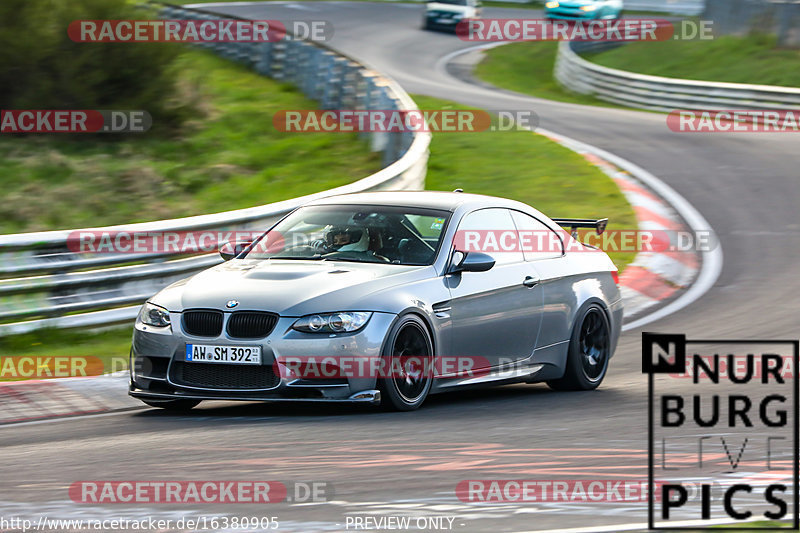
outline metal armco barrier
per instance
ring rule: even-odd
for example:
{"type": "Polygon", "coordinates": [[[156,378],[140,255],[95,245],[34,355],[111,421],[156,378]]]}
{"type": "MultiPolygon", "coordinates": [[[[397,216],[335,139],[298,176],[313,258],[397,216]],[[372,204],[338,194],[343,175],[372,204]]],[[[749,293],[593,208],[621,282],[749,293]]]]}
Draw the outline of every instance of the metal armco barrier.
{"type": "Polygon", "coordinates": [[[797,110],[800,106],[800,88],[687,80],[645,75],[609,68],[595,64],[579,56],[578,51],[597,51],[600,46],[614,46],[618,43],[599,43],[585,44],[563,42],[559,44],[554,74],[558,82],[566,88],[577,93],[592,95],[602,100],[630,107],[668,112],[679,109],[797,110]]]}
{"type": "MultiPolygon", "coordinates": [[[[166,285],[221,262],[218,253],[179,258],[168,254],[90,253],[71,251],[66,240],[75,229],[0,236],[0,323],[0,336],[27,332],[39,329],[99,326],[128,322],[134,318],[141,303],[166,285]]],[[[274,43],[217,43],[200,45],[234,61],[246,64],[261,74],[293,83],[323,108],[415,110],[417,105],[396,82],[341,54],[318,43],[295,40],[289,37],[274,43]]],[[[83,231],[164,232],[213,231],[262,231],[294,208],[319,197],[364,191],[423,189],[431,135],[425,132],[381,133],[369,133],[371,149],[383,151],[385,168],[353,183],[330,190],[280,202],[240,210],[176,219],[89,229],[83,231]]],[[[235,18],[160,3],[164,19],[212,19],[235,18]]]]}

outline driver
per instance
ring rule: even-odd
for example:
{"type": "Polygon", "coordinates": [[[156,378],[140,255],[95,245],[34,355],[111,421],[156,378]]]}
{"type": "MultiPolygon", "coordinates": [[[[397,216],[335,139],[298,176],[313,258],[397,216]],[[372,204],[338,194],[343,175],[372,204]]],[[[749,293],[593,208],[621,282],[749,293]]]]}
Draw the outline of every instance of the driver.
{"type": "Polygon", "coordinates": [[[338,251],[342,252],[346,251],[357,252],[366,252],[369,247],[369,231],[367,228],[355,229],[349,229],[347,233],[349,237],[349,242],[338,248],[338,251]]]}
{"type": "Polygon", "coordinates": [[[333,230],[330,235],[330,241],[331,246],[338,249],[342,246],[347,245],[351,243],[351,234],[344,228],[338,228],[340,229],[333,230]]]}
{"type": "Polygon", "coordinates": [[[338,252],[349,252],[364,253],[371,255],[388,262],[389,259],[377,253],[383,246],[383,242],[381,230],[376,229],[345,227],[337,227],[329,231],[326,236],[326,249],[338,252]]]}

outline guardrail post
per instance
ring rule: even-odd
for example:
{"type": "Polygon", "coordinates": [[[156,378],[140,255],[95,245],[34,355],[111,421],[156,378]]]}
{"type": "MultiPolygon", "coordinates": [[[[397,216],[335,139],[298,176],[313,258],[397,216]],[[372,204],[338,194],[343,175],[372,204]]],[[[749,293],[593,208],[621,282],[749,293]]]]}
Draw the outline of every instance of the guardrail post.
{"type": "MultiPolygon", "coordinates": [[[[356,108],[369,111],[374,108],[375,96],[375,74],[366,70],[361,70],[359,75],[362,81],[363,91],[359,98],[357,98],[356,108]]],[[[367,127],[367,130],[357,132],[360,138],[367,138],[371,135],[367,127]]]]}
{"type": "Polygon", "coordinates": [[[356,62],[347,61],[343,66],[341,100],[341,104],[343,108],[352,109],[356,108],[357,102],[357,98],[358,86],[361,79],[359,75],[360,66],[356,62]]]}
{"type": "Polygon", "coordinates": [[[266,76],[270,74],[271,70],[271,63],[272,43],[268,42],[265,42],[256,44],[255,51],[257,59],[255,60],[254,67],[257,73],[266,76]]]}
{"type": "Polygon", "coordinates": [[[335,57],[333,62],[332,75],[329,79],[328,82],[331,88],[329,95],[330,100],[329,104],[331,109],[340,109],[342,106],[342,101],[345,81],[344,77],[347,60],[343,58],[335,57]]]}
{"type": "Polygon", "coordinates": [[[324,109],[332,109],[334,106],[334,95],[336,79],[335,68],[336,70],[336,57],[332,54],[328,54],[326,58],[325,67],[324,65],[325,79],[323,93],[321,97],[321,107],[324,109]]]}
{"type": "Polygon", "coordinates": [[[284,67],[287,55],[286,46],[286,39],[273,43],[271,58],[271,72],[269,76],[279,81],[284,79],[284,67]]]}
{"type": "Polygon", "coordinates": [[[306,49],[307,53],[306,68],[303,81],[302,80],[301,89],[306,96],[313,99],[316,97],[317,91],[317,81],[321,58],[322,50],[314,45],[307,45],[306,49]]]}

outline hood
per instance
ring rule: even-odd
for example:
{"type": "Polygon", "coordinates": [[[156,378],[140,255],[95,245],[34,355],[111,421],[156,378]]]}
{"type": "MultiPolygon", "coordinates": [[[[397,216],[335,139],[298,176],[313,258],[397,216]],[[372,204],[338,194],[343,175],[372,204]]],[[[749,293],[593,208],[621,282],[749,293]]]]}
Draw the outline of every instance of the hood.
{"type": "Polygon", "coordinates": [[[169,286],[150,300],[174,312],[178,312],[191,308],[205,308],[225,310],[264,310],[291,317],[314,313],[331,312],[344,310],[387,311],[366,296],[390,287],[420,280],[433,274],[433,267],[327,261],[263,260],[235,259],[216,266],[169,286]],[[226,309],[226,302],[236,300],[240,303],[233,309],[226,309]]]}
{"type": "Polygon", "coordinates": [[[588,5],[593,5],[597,3],[593,0],[559,0],[559,7],[577,8],[588,5]]]}
{"type": "Polygon", "coordinates": [[[457,5],[441,3],[432,2],[427,4],[426,9],[429,12],[438,12],[459,13],[463,14],[470,10],[470,6],[457,5]]]}

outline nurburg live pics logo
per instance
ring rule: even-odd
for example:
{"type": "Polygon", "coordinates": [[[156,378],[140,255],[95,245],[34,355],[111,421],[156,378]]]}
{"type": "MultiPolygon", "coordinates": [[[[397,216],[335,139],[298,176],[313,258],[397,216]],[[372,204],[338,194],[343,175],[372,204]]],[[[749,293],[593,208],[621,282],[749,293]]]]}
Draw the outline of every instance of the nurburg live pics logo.
{"type": "Polygon", "coordinates": [[[798,478],[798,340],[687,340],[684,335],[643,333],[642,355],[643,373],[648,374],[648,524],[650,529],[705,530],[723,521],[733,523],[733,530],[753,529],[754,521],[777,521],[770,529],[799,529],[798,500],[800,485],[798,478]],[[654,497],[656,485],[661,488],[661,498],[654,497]]]}

